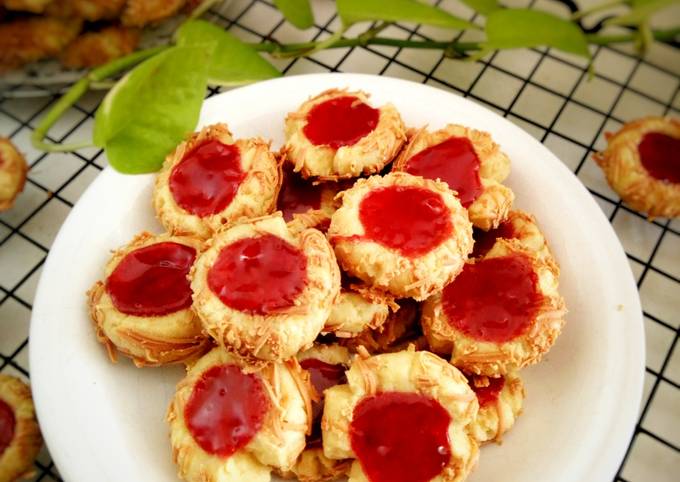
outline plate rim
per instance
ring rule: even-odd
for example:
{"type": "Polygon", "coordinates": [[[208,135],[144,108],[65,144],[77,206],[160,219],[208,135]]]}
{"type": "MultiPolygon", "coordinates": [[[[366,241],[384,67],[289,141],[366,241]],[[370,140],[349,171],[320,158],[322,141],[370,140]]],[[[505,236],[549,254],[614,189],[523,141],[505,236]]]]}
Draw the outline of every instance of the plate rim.
{"type": "MultiPolygon", "coordinates": [[[[324,86],[325,82],[335,79],[337,85],[387,83],[398,84],[406,88],[416,88],[436,91],[441,95],[455,96],[465,103],[502,119],[509,129],[529,138],[543,149],[547,157],[578,184],[577,190],[586,195],[599,215],[609,238],[608,246],[614,246],[614,252],[608,253],[627,274],[627,288],[631,293],[631,317],[635,317],[635,323],[627,329],[634,330],[627,336],[634,350],[628,352],[631,356],[623,362],[637,370],[625,370],[630,377],[626,384],[630,397],[618,407],[617,416],[612,416],[611,434],[604,440],[611,443],[601,447],[602,453],[591,458],[599,461],[599,472],[608,472],[613,477],[616,473],[631,441],[638,418],[638,412],[642,398],[645,367],[645,341],[644,324],[638,289],[622,245],[613,228],[581,181],[548,148],[525,131],[481,104],[446,90],[407,80],[367,74],[335,73],[321,73],[296,76],[288,76],[260,82],[221,93],[205,100],[201,112],[201,119],[211,105],[223,97],[241,95],[250,90],[258,90],[294,82],[296,78],[303,77],[312,81],[320,77],[324,86]],[[612,436],[615,431],[619,437],[612,436]]],[[[31,318],[29,337],[29,363],[36,411],[41,423],[44,438],[54,462],[65,480],[72,480],[67,476],[73,473],[67,459],[59,446],[60,435],[55,425],[55,417],[50,417],[49,384],[44,381],[46,373],[40,361],[40,346],[45,344],[40,331],[43,301],[48,295],[47,276],[53,269],[59,249],[64,242],[71,224],[77,224],[78,213],[89,203],[89,198],[95,198],[98,186],[108,183],[108,178],[118,174],[108,165],[85,190],[67,217],[54,240],[45,263],[36,292],[31,318]]]]}

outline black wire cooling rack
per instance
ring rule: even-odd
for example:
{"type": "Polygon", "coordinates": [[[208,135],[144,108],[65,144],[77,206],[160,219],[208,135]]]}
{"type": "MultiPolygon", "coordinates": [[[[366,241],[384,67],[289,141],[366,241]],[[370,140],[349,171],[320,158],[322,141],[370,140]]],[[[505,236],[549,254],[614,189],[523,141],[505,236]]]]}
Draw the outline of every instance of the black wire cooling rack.
{"type": "MultiPolygon", "coordinates": [[[[651,222],[621,203],[590,158],[593,152],[603,147],[603,134],[632,119],[648,115],[680,115],[680,50],[656,44],[644,60],[624,48],[597,46],[592,49],[596,74],[590,81],[583,60],[548,49],[494,52],[478,62],[453,61],[434,51],[409,51],[394,47],[358,47],[319,52],[310,57],[274,61],[285,74],[320,72],[361,72],[405,78],[428,84],[471,98],[515,122],[550,148],[583,182],[611,222],[625,248],[641,294],[647,339],[647,358],[644,395],[634,436],[614,482],[674,481],[680,472],[680,349],[676,350],[680,323],[680,221],[659,220],[651,222]]],[[[0,94],[0,134],[10,138],[26,156],[31,166],[24,192],[13,209],[0,215],[0,372],[28,379],[28,326],[37,280],[55,234],[79,196],[106,164],[101,151],[93,148],[66,154],[45,154],[30,147],[30,134],[57,97],[21,98],[11,95],[16,86],[0,94]]],[[[225,8],[211,10],[206,17],[247,41],[270,39],[293,42],[321,39],[332,34],[339,24],[332,1],[315,1],[316,27],[303,32],[290,27],[268,0],[234,0],[225,8]]],[[[101,95],[92,92],[79,101],[51,131],[51,141],[72,141],[88,137],[101,95]]],[[[383,34],[401,38],[450,40],[450,34],[430,27],[394,25],[383,34]]],[[[61,481],[46,449],[35,464],[35,481],[61,481]]],[[[474,12],[459,3],[445,0],[438,3],[458,15],[476,21],[474,12]]],[[[513,6],[533,6],[548,10],[562,7],[546,0],[533,1],[517,0],[513,6]]],[[[210,88],[207,97],[220,92],[221,88],[210,88]]],[[[470,34],[462,34],[462,40],[475,40],[470,34]]]]}

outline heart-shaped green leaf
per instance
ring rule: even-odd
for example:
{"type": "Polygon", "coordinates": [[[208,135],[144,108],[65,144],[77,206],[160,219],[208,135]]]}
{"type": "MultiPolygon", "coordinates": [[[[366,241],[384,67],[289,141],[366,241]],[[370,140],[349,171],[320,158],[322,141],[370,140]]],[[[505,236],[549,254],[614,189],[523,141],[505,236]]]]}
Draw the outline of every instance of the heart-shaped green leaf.
{"type": "Polygon", "coordinates": [[[502,8],[502,7],[497,0],[463,0],[461,1],[474,10],[486,16],[487,15],[494,11],[502,8]]]}
{"type": "Polygon", "coordinates": [[[306,29],[312,27],[314,24],[314,19],[312,10],[310,6],[309,0],[274,0],[275,5],[282,13],[287,20],[296,27],[300,29],[306,29]]]}
{"type": "Polygon", "coordinates": [[[415,0],[391,0],[387,2],[383,0],[337,0],[337,10],[344,24],[349,25],[363,21],[387,21],[396,22],[400,21],[424,24],[459,30],[478,27],[439,8],[425,4],[415,0]]]}
{"type": "Polygon", "coordinates": [[[549,46],[567,52],[590,58],[587,41],[581,29],[575,24],[569,21],[542,11],[523,9],[501,9],[493,12],[487,17],[486,30],[487,40],[484,46],[484,50],[523,48],[543,46],[549,46]]]}
{"type": "Polygon", "coordinates": [[[195,128],[205,93],[207,81],[207,73],[214,45],[205,44],[200,46],[179,46],[173,47],[143,62],[125,76],[109,92],[96,113],[93,139],[96,145],[105,149],[110,164],[120,172],[132,174],[153,172],[160,168],[166,155],[195,128]]]}
{"type": "Polygon", "coordinates": [[[177,33],[177,39],[178,45],[191,46],[214,43],[215,47],[211,62],[208,71],[209,83],[223,85],[238,85],[281,76],[280,72],[267,61],[254,49],[220,27],[203,20],[191,20],[181,26],[177,33]]]}
{"type": "Polygon", "coordinates": [[[605,22],[606,25],[619,25],[632,26],[639,25],[647,21],[654,14],[674,4],[680,4],[680,0],[631,0],[631,9],[628,13],[610,19],[605,22]]]}

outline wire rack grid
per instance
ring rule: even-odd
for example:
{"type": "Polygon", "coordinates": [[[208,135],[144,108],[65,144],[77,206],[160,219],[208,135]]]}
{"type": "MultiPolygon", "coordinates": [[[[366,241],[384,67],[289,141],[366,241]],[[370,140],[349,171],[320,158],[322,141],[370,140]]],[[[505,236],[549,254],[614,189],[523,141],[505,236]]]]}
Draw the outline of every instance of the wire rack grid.
{"type": "MultiPolygon", "coordinates": [[[[625,249],[642,298],[646,333],[647,357],[643,400],[634,436],[614,482],[675,481],[680,468],[680,348],[676,349],[680,330],[680,221],[658,220],[652,222],[620,202],[590,158],[593,152],[603,147],[603,132],[615,130],[628,120],[647,115],[680,115],[680,50],[656,44],[643,60],[624,47],[593,47],[592,52],[596,74],[590,81],[582,59],[546,48],[494,53],[475,63],[446,59],[441,52],[404,50],[396,47],[358,47],[323,51],[301,59],[274,60],[276,66],[288,75],[317,72],[361,72],[404,78],[432,85],[475,100],[512,121],[549,147],[581,179],[610,221],[625,249]]],[[[92,148],[64,154],[46,154],[31,148],[29,135],[56,99],[52,94],[43,98],[16,98],[0,93],[0,135],[10,138],[26,156],[30,166],[26,188],[13,209],[0,215],[0,371],[28,380],[28,326],[37,281],[55,235],[79,196],[107,164],[101,150],[92,148]]],[[[278,40],[285,43],[327,38],[339,25],[333,2],[321,0],[314,1],[316,26],[300,32],[285,22],[270,0],[234,0],[225,7],[212,8],[207,17],[246,41],[278,40]]],[[[101,95],[92,92],[81,99],[51,131],[50,141],[66,142],[89,137],[101,95]]],[[[431,27],[394,24],[382,34],[402,38],[450,40],[450,33],[431,27]]],[[[58,471],[45,448],[35,463],[34,481],[61,481],[58,471]]],[[[478,22],[474,12],[459,2],[444,0],[437,3],[460,16],[478,22]]],[[[552,10],[562,8],[549,0],[514,0],[503,3],[552,10]]],[[[464,33],[461,40],[476,40],[473,34],[464,33]]],[[[210,88],[207,97],[220,92],[222,88],[210,88]]]]}

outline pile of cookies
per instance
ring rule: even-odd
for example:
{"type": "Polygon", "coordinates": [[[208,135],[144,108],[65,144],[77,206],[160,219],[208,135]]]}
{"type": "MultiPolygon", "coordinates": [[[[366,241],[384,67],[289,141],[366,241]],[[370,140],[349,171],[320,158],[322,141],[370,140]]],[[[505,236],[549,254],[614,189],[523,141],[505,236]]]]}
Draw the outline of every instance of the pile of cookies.
{"type": "Polygon", "coordinates": [[[154,186],[153,205],[166,234],[142,233],[113,254],[103,277],[87,294],[97,336],[114,360],[121,352],[141,367],[183,362],[188,367],[168,410],[171,446],[180,477],[187,481],[269,481],[272,473],[305,481],[325,481],[348,475],[350,481],[392,482],[463,481],[477,463],[480,444],[499,440],[521,414],[524,392],[519,370],[540,361],[561,332],[566,310],[558,289],[559,269],[533,216],[513,209],[514,194],[504,183],[511,163],[488,133],[453,124],[438,130],[406,127],[394,105],[372,106],[366,93],[331,89],[309,99],[285,118],[286,143],[278,153],[263,138],[234,139],[226,124],[215,124],[195,133],[168,156],[154,186]]]}
{"type": "Polygon", "coordinates": [[[198,6],[200,0],[3,0],[0,4],[0,74],[43,59],[58,58],[63,67],[70,69],[93,68],[133,52],[139,44],[143,28],[157,24],[171,17],[189,12],[198,6]]]}

